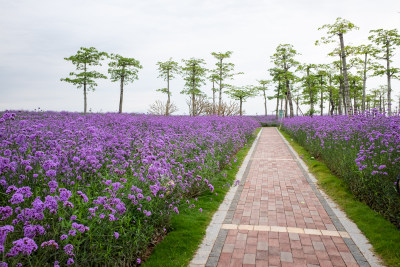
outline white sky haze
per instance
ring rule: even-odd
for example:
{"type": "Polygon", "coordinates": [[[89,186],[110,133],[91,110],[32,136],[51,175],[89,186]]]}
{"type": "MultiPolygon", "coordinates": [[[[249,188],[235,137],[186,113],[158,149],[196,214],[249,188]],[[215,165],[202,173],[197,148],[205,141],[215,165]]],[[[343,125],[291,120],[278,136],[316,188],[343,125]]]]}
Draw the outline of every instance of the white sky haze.
{"type": "MultiPolygon", "coordinates": [[[[133,0],[129,1],[41,0],[0,0],[0,110],[15,109],[33,110],[39,107],[44,110],[83,111],[83,91],[59,80],[74,70],[74,66],[63,58],[73,55],[81,47],[94,47],[101,51],[119,54],[126,57],[133,57],[141,62],[143,69],[139,71],[139,80],[125,86],[124,112],[147,112],[149,105],[158,99],[165,101],[166,96],[155,90],[166,86],[164,81],[158,77],[156,62],[168,60],[171,56],[176,62],[193,57],[205,59],[208,68],[213,68],[215,61],[210,52],[234,51],[229,61],[236,65],[236,71],[245,72],[230,83],[234,85],[256,85],[256,80],[269,79],[268,68],[273,67],[270,58],[278,44],[290,43],[302,55],[297,58],[301,63],[328,63],[333,60],[325,55],[333,48],[327,45],[317,46],[313,45],[325,32],[316,30],[324,24],[333,23],[338,16],[349,20],[361,28],[345,35],[345,43],[355,45],[368,44],[369,30],[381,28],[388,29],[400,28],[400,0],[367,1],[353,0],[320,1],[314,0],[287,0],[283,1],[239,0],[133,0]]],[[[88,94],[88,108],[95,112],[117,112],[119,100],[119,84],[106,80],[99,81],[96,91],[88,94]]],[[[172,100],[179,108],[178,114],[189,114],[184,95],[179,94],[184,84],[180,76],[171,81],[172,100]]],[[[260,95],[243,103],[246,114],[263,114],[263,100],[260,95]]],[[[369,90],[386,83],[385,76],[367,80],[369,90]]],[[[393,81],[394,97],[400,94],[400,81],[393,81]]],[[[400,67],[400,47],[393,62],[394,66],[400,67]]],[[[201,89],[211,97],[211,86],[209,82],[201,89]]],[[[107,74],[106,62],[97,70],[107,74]]],[[[269,110],[272,111],[273,102],[269,100],[269,110]]],[[[224,100],[228,100],[228,96],[224,94],[224,100]]]]}

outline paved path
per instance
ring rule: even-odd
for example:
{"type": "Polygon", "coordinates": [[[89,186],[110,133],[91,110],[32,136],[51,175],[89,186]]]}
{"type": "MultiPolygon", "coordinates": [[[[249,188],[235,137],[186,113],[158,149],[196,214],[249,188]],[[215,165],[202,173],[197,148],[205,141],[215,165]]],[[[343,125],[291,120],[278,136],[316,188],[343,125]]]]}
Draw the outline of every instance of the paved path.
{"type": "Polygon", "coordinates": [[[343,225],[311,181],[304,169],[288,146],[275,128],[263,128],[256,145],[250,153],[246,169],[243,174],[241,185],[233,192],[228,193],[226,200],[230,202],[230,208],[225,202],[226,209],[218,212],[208,230],[202,246],[190,265],[195,266],[312,266],[377,266],[368,262],[343,225]]]}

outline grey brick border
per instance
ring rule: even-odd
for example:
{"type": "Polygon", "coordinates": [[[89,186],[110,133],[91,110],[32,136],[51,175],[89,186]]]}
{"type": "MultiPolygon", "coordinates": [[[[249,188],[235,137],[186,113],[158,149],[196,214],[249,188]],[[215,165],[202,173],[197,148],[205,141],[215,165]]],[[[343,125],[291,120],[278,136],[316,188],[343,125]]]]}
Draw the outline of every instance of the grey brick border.
{"type": "MultiPolygon", "coordinates": [[[[288,148],[291,154],[297,163],[306,179],[309,184],[334,224],[338,231],[345,231],[349,232],[350,236],[353,234],[344,227],[340,218],[336,214],[332,205],[333,200],[327,201],[327,196],[318,189],[316,185],[316,178],[314,178],[312,174],[308,172],[306,165],[302,161],[298,155],[290,145],[288,141],[283,136],[277,128],[275,128],[278,133],[281,137],[288,148]]],[[[342,238],[348,247],[353,256],[359,265],[364,267],[377,266],[381,266],[378,259],[372,255],[371,251],[369,251],[369,248],[363,250],[365,254],[360,251],[360,247],[366,245],[361,243],[361,240],[353,240],[352,238],[342,238]],[[368,261],[364,255],[369,252],[368,261]],[[355,241],[358,243],[356,245],[355,241]]],[[[357,229],[361,234],[361,232],[357,227],[357,229]]]]}
{"type": "Polygon", "coordinates": [[[221,229],[222,224],[226,221],[232,222],[235,209],[240,198],[241,193],[251,165],[255,149],[262,133],[262,127],[248,153],[243,161],[241,166],[235,178],[240,181],[239,185],[231,188],[225,196],[224,201],[214,215],[206,231],[206,234],[194,257],[188,265],[192,267],[209,266],[216,266],[218,262],[225,241],[229,230],[221,229]]]}

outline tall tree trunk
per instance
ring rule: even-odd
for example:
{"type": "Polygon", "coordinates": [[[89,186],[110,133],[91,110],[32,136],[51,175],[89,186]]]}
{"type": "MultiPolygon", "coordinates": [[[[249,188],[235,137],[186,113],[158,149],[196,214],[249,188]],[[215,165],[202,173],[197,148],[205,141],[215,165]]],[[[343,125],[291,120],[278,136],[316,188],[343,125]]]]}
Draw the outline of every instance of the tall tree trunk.
{"type": "Polygon", "coordinates": [[[386,110],[385,98],[383,95],[382,100],[383,104],[382,105],[383,111],[385,114],[386,110]]]}
{"type": "Polygon", "coordinates": [[[288,105],[288,91],[286,91],[285,94],[285,108],[284,117],[287,118],[288,116],[287,112],[288,108],[287,109],[288,105]]]}
{"type": "Polygon", "coordinates": [[[352,114],[350,97],[350,93],[348,77],[347,70],[346,58],[345,51],[343,36],[343,34],[341,33],[339,33],[340,44],[341,48],[341,55],[343,68],[344,84],[345,105],[345,113],[346,115],[350,114],[351,115],[352,114]]]}
{"type": "Polygon", "coordinates": [[[193,90],[192,95],[192,116],[196,116],[195,109],[195,94],[193,90]]]}
{"type": "Polygon", "coordinates": [[[314,110],[314,106],[312,90],[310,80],[309,82],[310,77],[309,79],[309,73],[310,69],[311,68],[307,67],[307,75],[306,80],[307,78],[307,83],[309,91],[310,105],[310,115],[313,116],[314,110]]]}
{"type": "Polygon", "coordinates": [[[276,120],[278,120],[279,113],[278,115],[279,108],[279,104],[280,92],[281,83],[280,85],[280,81],[279,79],[278,86],[277,98],[276,111],[276,120]]]}
{"type": "Polygon", "coordinates": [[[166,111],[165,115],[167,116],[169,115],[170,99],[170,71],[168,68],[167,73],[167,96],[166,111]]]}
{"type": "Polygon", "coordinates": [[[219,76],[220,74],[219,79],[219,100],[218,111],[218,115],[220,115],[220,110],[222,106],[222,92],[223,88],[222,69],[223,65],[222,67],[222,57],[220,60],[220,71],[219,76]]]}
{"type": "Polygon", "coordinates": [[[390,68],[389,51],[389,40],[386,40],[386,54],[387,68],[386,72],[387,76],[387,94],[388,109],[388,114],[390,117],[392,113],[391,110],[392,103],[391,102],[391,79],[390,68]]]}
{"type": "MultiPolygon", "coordinates": [[[[345,102],[344,91],[344,86],[342,77],[343,73],[342,63],[341,63],[339,68],[340,72],[339,85],[339,101],[338,105],[339,115],[342,115],[342,107],[345,106],[345,102]]],[[[342,62],[342,58],[340,56],[340,62],[342,62]]]]}
{"type": "Polygon", "coordinates": [[[330,109],[330,114],[332,117],[335,109],[335,104],[333,98],[333,93],[332,80],[330,77],[329,82],[329,93],[330,109]]]}
{"type": "Polygon", "coordinates": [[[121,77],[120,90],[120,96],[119,109],[119,113],[122,113],[123,96],[123,90],[124,76],[121,77]]]}
{"type": "Polygon", "coordinates": [[[215,92],[216,94],[215,89],[215,81],[212,81],[212,85],[213,97],[213,109],[212,111],[214,116],[216,113],[215,98],[215,92]]]}
{"type": "Polygon", "coordinates": [[[84,83],[84,91],[83,89],[84,95],[84,114],[88,113],[87,112],[87,93],[86,84],[86,80],[84,83]]]}
{"type": "Polygon", "coordinates": [[[321,81],[320,96],[320,114],[322,117],[323,113],[323,88],[322,79],[322,75],[321,77],[321,81]]]}
{"type": "Polygon", "coordinates": [[[87,77],[86,78],[87,73],[86,75],[87,70],[86,63],[84,63],[84,71],[85,75],[84,80],[84,91],[83,89],[84,93],[84,114],[88,113],[87,112],[87,92],[86,85],[87,85],[86,81],[87,77]]]}
{"type": "Polygon", "coordinates": [[[354,115],[357,111],[357,90],[356,83],[357,82],[353,81],[353,93],[354,91],[353,100],[353,107],[354,115]]]}
{"type": "Polygon", "coordinates": [[[243,114],[242,109],[242,104],[243,100],[244,99],[240,98],[240,116],[244,115],[243,114]]]}
{"type": "Polygon", "coordinates": [[[266,91],[264,87],[266,85],[263,85],[263,90],[264,102],[265,116],[267,116],[267,104],[266,91]]]}
{"type": "Polygon", "coordinates": [[[366,85],[367,75],[366,77],[367,69],[367,57],[368,53],[365,53],[364,65],[363,76],[363,84],[362,101],[362,106],[361,108],[363,113],[365,111],[365,107],[366,93],[366,85]]]}
{"type": "MultiPolygon", "coordinates": [[[[290,87],[290,81],[288,80],[286,81],[287,93],[287,99],[289,103],[290,115],[290,117],[294,117],[294,113],[292,97],[290,87]]],[[[287,109],[287,106],[286,107],[287,109]]]]}

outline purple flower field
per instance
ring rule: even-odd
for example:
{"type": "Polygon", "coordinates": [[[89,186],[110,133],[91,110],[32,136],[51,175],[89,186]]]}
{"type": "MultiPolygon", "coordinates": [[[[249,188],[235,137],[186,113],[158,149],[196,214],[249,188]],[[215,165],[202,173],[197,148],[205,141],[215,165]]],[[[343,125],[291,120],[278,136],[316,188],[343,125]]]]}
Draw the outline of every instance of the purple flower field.
{"type": "Polygon", "coordinates": [[[364,114],[349,116],[329,116],[297,117],[283,120],[283,129],[291,135],[299,144],[303,146],[314,156],[322,159],[332,171],[344,179],[354,195],[399,227],[400,223],[400,198],[396,188],[396,183],[400,173],[400,115],[388,117],[373,110],[364,114]]]}
{"type": "Polygon", "coordinates": [[[78,263],[130,265],[141,262],[141,256],[154,236],[163,234],[173,213],[179,213],[180,203],[185,203],[205,190],[214,190],[211,179],[232,160],[235,154],[247,141],[259,125],[254,119],[243,117],[194,117],[180,116],[170,117],[121,114],[95,114],[83,115],[65,112],[10,112],[0,114],[0,249],[2,266],[30,265],[37,266],[53,265],[62,266],[78,263]]]}
{"type": "Polygon", "coordinates": [[[274,115],[266,115],[268,116],[262,115],[253,115],[251,116],[247,116],[254,119],[259,122],[262,126],[278,126],[279,122],[276,118],[276,116],[274,115]]]}

